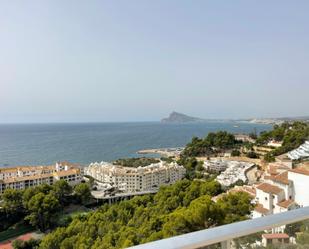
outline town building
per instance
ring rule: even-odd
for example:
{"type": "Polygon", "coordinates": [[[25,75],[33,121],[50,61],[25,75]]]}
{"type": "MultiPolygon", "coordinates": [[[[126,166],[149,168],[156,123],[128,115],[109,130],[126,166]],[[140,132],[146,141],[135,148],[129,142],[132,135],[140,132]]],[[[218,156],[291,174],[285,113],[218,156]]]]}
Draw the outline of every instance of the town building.
{"type": "Polygon", "coordinates": [[[268,142],[267,146],[273,147],[277,148],[282,146],[282,141],[281,141],[272,140],[268,142]]]}
{"type": "Polygon", "coordinates": [[[214,160],[210,160],[204,161],[204,168],[208,171],[215,172],[219,173],[226,170],[228,166],[228,164],[226,160],[220,159],[212,159],[214,160]]]}
{"type": "Polygon", "coordinates": [[[309,171],[305,169],[300,168],[296,168],[288,171],[288,176],[289,180],[293,182],[293,186],[292,193],[293,198],[298,205],[302,207],[309,206],[309,195],[306,191],[309,187],[309,171]]]}
{"type": "Polygon", "coordinates": [[[73,164],[66,162],[59,162],[54,165],[46,166],[24,166],[8,168],[0,168],[0,193],[3,193],[7,188],[20,190],[44,184],[52,185],[55,181],[62,180],[62,179],[66,181],[71,185],[75,185],[81,182],[82,177],[81,174],[81,169],[79,165],[73,164]]]}
{"type": "Polygon", "coordinates": [[[309,141],[306,141],[306,142],[296,149],[291,151],[288,153],[288,157],[292,160],[296,160],[309,158],[309,141]]]}
{"type": "Polygon", "coordinates": [[[135,168],[131,167],[125,167],[105,162],[97,163],[92,163],[87,167],[85,169],[85,175],[91,176],[99,182],[109,184],[114,187],[121,191],[126,192],[135,192],[155,190],[159,188],[162,185],[167,185],[172,184],[181,179],[185,176],[186,171],[184,167],[179,165],[175,162],[169,163],[162,161],[158,163],[152,164],[148,166],[135,168]]]}
{"type": "Polygon", "coordinates": [[[219,169],[219,167],[226,168],[221,174],[217,176],[216,180],[222,185],[226,187],[227,187],[235,183],[240,180],[244,183],[248,181],[246,173],[252,168],[256,165],[254,163],[238,161],[221,160],[221,161],[216,160],[214,161],[210,161],[210,165],[211,167],[215,167],[219,169]],[[219,165],[222,164],[221,166],[219,165]]]}
{"type": "Polygon", "coordinates": [[[269,234],[263,234],[262,237],[262,244],[264,247],[273,246],[271,245],[278,246],[285,244],[289,244],[290,242],[290,238],[288,234],[284,233],[271,233],[269,234]]]}
{"type": "Polygon", "coordinates": [[[289,177],[289,172],[286,170],[282,172],[275,171],[271,166],[269,175],[265,175],[262,183],[256,186],[256,196],[255,198],[256,206],[252,214],[253,218],[256,218],[271,214],[279,213],[287,211],[295,208],[298,206],[295,200],[294,189],[293,181],[289,177]]]}
{"type": "Polygon", "coordinates": [[[256,207],[252,214],[253,218],[261,217],[266,215],[279,213],[294,209],[300,207],[309,206],[309,195],[304,194],[304,190],[308,188],[309,176],[309,171],[303,168],[289,169],[288,167],[284,170],[283,166],[275,169],[273,165],[269,165],[269,167],[267,171],[267,175],[265,175],[262,183],[256,186],[256,198],[255,196],[256,207]]]}
{"type": "Polygon", "coordinates": [[[235,140],[243,142],[246,142],[255,143],[256,140],[252,138],[247,134],[234,134],[235,140]]]}

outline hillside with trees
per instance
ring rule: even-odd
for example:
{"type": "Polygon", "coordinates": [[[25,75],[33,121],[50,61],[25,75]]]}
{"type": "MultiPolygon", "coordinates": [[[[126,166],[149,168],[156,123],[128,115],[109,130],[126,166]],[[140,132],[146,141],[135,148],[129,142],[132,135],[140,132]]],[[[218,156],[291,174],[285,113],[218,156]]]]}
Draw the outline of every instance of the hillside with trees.
{"type": "Polygon", "coordinates": [[[0,231],[6,230],[15,223],[20,222],[31,225],[31,226],[44,232],[59,225],[57,217],[62,213],[63,208],[73,203],[73,204],[82,205],[88,202],[91,198],[90,187],[85,183],[81,183],[72,188],[64,179],[56,182],[52,186],[44,184],[33,188],[28,188],[24,190],[6,189],[1,196],[0,223],[0,231]]]}
{"type": "Polygon", "coordinates": [[[228,194],[224,199],[220,200],[216,203],[210,199],[221,192],[221,187],[216,181],[196,181],[182,180],[171,186],[162,186],[157,194],[138,197],[112,205],[104,205],[100,209],[82,217],[77,217],[66,227],[61,227],[44,237],[40,245],[39,249],[66,249],[77,248],[92,249],[123,248],[147,242],[207,228],[225,224],[236,221],[247,219],[253,207],[250,203],[250,197],[245,193],[228,194]]]}
{"type": "Polygon", "coordinates": [[[236,147],[240,142],[236,140],[234,135],[229,133],[225,131],[221,131],[214,133],[212,132],[208,134],[204,139],[200,138],[194,137],[191,142],[187,144],[183,152],[182,151],[182,156],[187,157],[208,156],[216,152],[220,152],[222,150],[231,149],[236,147]]]}
{"type": "Polygon", "coordinates": [[[288,152],[298,147],[302,144],[309,139],[309,123],[297,121],[293,123],[284,123],[281,125],[275,125],[271,131],[266,132],[262,132],[258,138],[257,137],[256,143],[260,145],[266,145],[269,141],[273,140],[278,141],[282,141],[282,146],[275,149],[271,152],[266,154],[264,158],[267,161],[273,161],[274,157],[288,152]]]}

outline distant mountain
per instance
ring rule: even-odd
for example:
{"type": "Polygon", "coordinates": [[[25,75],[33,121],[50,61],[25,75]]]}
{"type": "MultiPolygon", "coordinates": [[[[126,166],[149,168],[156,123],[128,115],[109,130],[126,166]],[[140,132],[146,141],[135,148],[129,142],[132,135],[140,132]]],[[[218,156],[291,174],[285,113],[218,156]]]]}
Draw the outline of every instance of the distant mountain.
{"type": "Polygon", "coordinates": [[[193,117],[180,113],[176,112],[172,112],[169,116],[168,118],[164,118],[160,121],[163,123],[187,123],[192,122],[190,123],[197,122],[204,122],[207,120],[201,118],[193,117]]]}
{"type": "Polygon", "coordinates": [[[164,118],[160,121],[163,123],[191,123],[212,122],[246,122],[260,124],[281,124],[285,122],[301,121],[308,122],[309,122],[309,116],[295,117],[270,118],[259,118],[237,119],[205,119],[189,116],[185,114],[173,111],[167,118],[164,118]]]}

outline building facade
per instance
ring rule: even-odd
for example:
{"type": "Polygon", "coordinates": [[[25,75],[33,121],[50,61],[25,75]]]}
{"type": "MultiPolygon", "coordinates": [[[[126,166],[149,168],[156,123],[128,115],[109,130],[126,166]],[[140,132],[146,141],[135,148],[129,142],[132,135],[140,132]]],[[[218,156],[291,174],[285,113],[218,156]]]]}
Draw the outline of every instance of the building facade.
{"type": "Polygon", "coordinates": [[[253,213],[253,218],[257,218],[262,216],[284,212],[293,209],[297,208],[300,206],[309,206],[309,199],[308,195],[304,194],[304,189],[308,188],[309,176],[309,171],[302,169],[292,169],[286,168],[285,172],[281,167],[279,170],[274,170],[273,167],[270,167],[271,170],[264,176],[263,183],[256,186],[256,194],[255,201],[257,205],[253,213]]]}
{"type": "Polygon", "coordinates": [[[61,162],[54,165],[46,166],[26,166],[10,168],[0,168],[0,193],[3,193],[7,188],[20,190],[44,184],[52,185],[55,181],[62,180],[62,179],[66,181],[71,185],[75,185],[81,182],[82,178],[81,171],[80,167],[67,162],[61,162]]]}
{"type": "Polygon", "coordinates": [[[296,160],[309,158],[309,141],[307,141],[298,148],[289,152],[288,155],[288,157],[292,160],[296,160]]]}
{"type": "Polygon", "coordinates": [[[184,177],[186,172],[184,167],[179,165],[176,163],[169,163],[161,161],[161,162],[147,166],[143,167],[134,168],[130,167],[125,167],[111,164],[106,162],[96,163],[92,163],[84,169],[86,175],[90,176],[102,183],[106,183],[122,191],[127,192],[134,192],[154,190],[158,189],[162,185],[167,185],[172,184],[184,177]]]}
{"type": "Polygon", "coordinates": [[[306,192],[308,188],[309,184],[309,171],[304,169],[296,168],[297,169],[293,169],[289,170],[288,174],[288,178],[292,181],[293,187],[292,194],[296,203],[303,207],[308,206],[309,206],[309,194],[307,193],[306,192]]]}

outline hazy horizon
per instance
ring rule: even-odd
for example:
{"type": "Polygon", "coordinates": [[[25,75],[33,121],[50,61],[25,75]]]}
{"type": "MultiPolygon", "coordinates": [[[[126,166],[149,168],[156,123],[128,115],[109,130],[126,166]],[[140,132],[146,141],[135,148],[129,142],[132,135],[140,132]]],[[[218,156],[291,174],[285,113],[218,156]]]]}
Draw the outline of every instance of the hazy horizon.
{"type": "Polygon", "coordinates": [[[150,1],[74,1],[74,5],[68,2],[49,0],[45,1],[31,0],[26,2],[4,1],[0,3],[0,123],[70,123],[101,122],[152,122],[168,116],[170,112],[175,111],[196,117],[214,119],[272,118],[308,116],[309,74],[308,66],[309,58],[309,17],[307,13],[309,2],[304,0],[293,3],[289,1],[256,2],[239,0],[233,2],[164,0],[150,1]]]}
{"type": "MultiPolygon", "coordinates": [[[[108,121],[98,121],[94,120],[76,121],[56,121],[58,120],[50,121],[33,121],[13,122],[1,122],[0,125],[2,124],[6,125],[7,124],[76,124],[107,123],[157,123],[161,122],[161,119],[166,118],[170,115],[168,113],[167,115],[158,120],[122,120],[112,121],[114,120],[108,121]]],[[[207,118],[199,116],[194,116],[195,118],[199,118],[207,120],[211,121],[209,122],[216,121],[227,121],[225,122],[232,121],[230,122],[239,121],[243,121],[253,119],[263,119],[290,118],[302,118],[304,117],[309,118],[309,115],[304,115],[302,116],[294,116],[262,117],[258,117],[228,118],[207,118]]],[[[189,114],[185,113],[180,113],[183,114],[193,117],[189,114]]],[[[187,123],[182,123],[185,124],[187,123]]]]}

